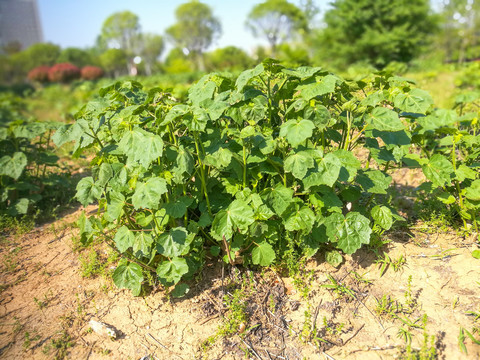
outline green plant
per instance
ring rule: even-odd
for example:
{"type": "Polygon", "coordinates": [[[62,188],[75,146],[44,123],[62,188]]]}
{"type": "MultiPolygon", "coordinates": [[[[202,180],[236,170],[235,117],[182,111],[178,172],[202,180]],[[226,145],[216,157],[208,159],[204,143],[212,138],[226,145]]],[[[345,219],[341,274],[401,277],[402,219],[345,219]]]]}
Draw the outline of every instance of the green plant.
{"type": "Polygon", "coordinates": [[[45,355],[49,354],[54,353],[53,360],[62,360],[66,358],[68,354],[69,348],[73,347],[75,344],[70,335],[64,330],[58,334],[57,338],[52,339],[50,343],[44,346],[43,350],[42,350],[45,355]]]}
{"type": "Polygon", "coordinates": [[[480,144],[478,114],[476,108],[480,98],[480,93],[467,93],[459,95],[456,99],[455,106],[457,111],[438,109],[425,117],[416,119],[417,126],[412,135],[412,141],[419,146],[426,158],[421,158],[417,155],[410,156],[408,162],[413,166],[420,166],[429,182],[422,184],[420,189],[453,210],[462,221],[465,231],[469,230],[468,221],[474,230],[478,232],[477,218],[480,212],[480,161],[480,144]]]}
{"type": "Polygon", "coordinates": [[[235,289],[232,294],[227,294],[224,298],[224,302],[228,309],[228,311],[223,323],[217,333],[218,336],[227,336],[235,334],[241,329],[245,332],[245,328],[248,323],[248,316],[246,312],[246,308],[247,306],[245,292],[241,289],[235,289]]]}
{"type": "Polygon", "coordinates": [[[24,334],[24,341],[22,346],[25,351],[29,349],[31,345],[31,343],[40,339],[40,335],[36,334],[36,332],[34,332],[33,338],[30,333],[26,331],[24,334]]]}
{"type": "Polygon", "coordinates": [[[383,253],[383,256],[376,260],[376,263],[381,264],[380,269],[380,276],[383,276],[387,269],[391,266],[394,270],[396,272],[400,270],[405,264],[406,260],[402,254],[398,259],[391,259],[387,253],[383,253]]]}
{"type": "Polygon", "coordinates": [[[323,287],[331,290],[336,293],[341,297],[346,296],[352,299],[356,299],[355,291],[349,288],[345,285],[341,283],[341,281],[336,280],[334,277],[327,273],[327,277],[330,282],[330,284],[326,284],[320,285],[323,287]]]}
{"type": "Polygon", "coordinates": [[[209,74],[189,89],[188,101],[180,103],[158,88],[145,93],[137,82],[116,83],[100,90],[100,97],[86,105],[76,116],[76,124],[62,126],[53,136],[57,146],[75,139],[75,155],[87,149],[96,155],[92,162],[92,175],[82,179],[77,186],[77,199],[85,205],[98,200],[99,210],[96,216],[81,215],[79,223],[82,242],[88,243],[100,237],[123,257],[112,277],[117,286],[130,289],[139,296],[147,273],[154,273],[164,287],[176,286],[171,295],[180,296],[189,290],[183,280],[191,278],[202,266],[206,248],[222,248],[224,261],[233,265],[239,257],[245,265],[268,266],[283,259],[289,252],[292,259],[302,256],[310,257],[320,250],[351,254],[370,241],[373,225],[387,231],[401,218],[383,201],[392,180],[388,173],[389,169],[400,167],[405,156],[409,156],[410,130],[398,115],[408,113],[425,114],[433,103],[428,94],[415,88],[405,80],[383,73],[361,82],[348,82],[319,68],[302,67],[295,69],[286,68],[269,58],[255,68],[241,73],[236,80],[225,74],[209,74]],[[363,145],[369,152],[366,164],[355,157],[353,150],[363,145]]]}
{"type": "Polygon", "coordinates": [[[35,207],[44,210],[48,209],[52,210],[59,204],[66,204],[70,199],[69,192],[70,184],[67,170],[60,167],[58,163],[59,159],[55,154],[51,142],[51,135],[61,124],[53,122],[42,122],[26,119],[22,114],[20,109],[22,105],[9,97],[1,95],[0,100],[0,105],[4,114],[0,119],[0,214],[14,216],[24,215],[35,207]]]}

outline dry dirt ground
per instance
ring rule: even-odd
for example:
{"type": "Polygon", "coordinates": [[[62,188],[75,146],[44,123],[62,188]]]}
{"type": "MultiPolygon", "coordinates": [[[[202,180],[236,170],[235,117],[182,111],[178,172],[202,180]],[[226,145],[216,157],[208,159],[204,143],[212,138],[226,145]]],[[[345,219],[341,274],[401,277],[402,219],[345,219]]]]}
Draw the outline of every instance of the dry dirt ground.
{"type": "MultiPolygon", "coordinates": [[[[480,260],[473,258],[470,252],[477,247],[477,233],[465,238],[452,231],[428,228],[419,224],[412,229],[393,232],[385,236],[390,242],[378,250],[380,255],[385,252],[390,260],[380,263],[372,250],[363,249],[347,259],[339,268],[331,267],[319,257],[301,265],[300,275],[291,279],[277,269],[254,272],[241,268],[232,269],[217,262],[209,263],[191,286],[191,290],[187,297],[179,300],[167,299],[160,290],[143,297],[133,297],[129,291],[116,289],[107,277],[82,278],[83,268],[73,244],[76,233],[74,223],[79,214],[79,210],[51,224],[43,225],[24,235],[13,235],[3,240],[0,250],[0,359],[136,359],[247,359],[393,359],[408,355],[407,340],[412,338],[410,354],[434,348],[439,359],[480,359],[480,348],[467,337],[464,341],[468,355],[461,351],[459,345],[460,327],[471,332],[480,326],[480,260]],[[243,290],[239,305],[246,315],[245,323],[240,326],[240,333],[210,341],[227,318],[231,318],[231,309],[225,305],[224,296],[229,298],[243,290]],[[92,331],[88,322],[93,319],[114,327],[118,336],[115,340],[92,331]]],[[[479,332],[473,334],[478,340],[479,332]]]]}

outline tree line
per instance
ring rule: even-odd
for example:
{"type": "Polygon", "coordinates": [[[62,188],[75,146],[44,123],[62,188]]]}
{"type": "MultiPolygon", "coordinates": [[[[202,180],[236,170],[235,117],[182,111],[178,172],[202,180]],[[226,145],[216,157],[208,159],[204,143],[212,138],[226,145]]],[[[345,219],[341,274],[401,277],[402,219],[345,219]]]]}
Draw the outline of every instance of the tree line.
{"type": "Polygon", "coordinates": [[[176,22],[162,34],[142,33],[139,17],[130,11],[114,13],[106,19],[94,46],[88,49],[69,48],[63,49],[56,45],[48,43],[40,43],[23,50],[15,43],[4,46],[0,60],[0,82],[8,84],[22,81],[32,68],[42,65],[50,66],[56,63],[69,62],[79,67],[94,65],[102,67],[108,75],[114,77],[126,74],[150,74],[158,72],[177,73],[199,70],[242,70],[265,57],[275,57],[293,65],[324,65],[340,69],[359,63],[380,69],[397,62],[406,64],[427,54],[437,57],[440,61],[459,62],[478,57],[480,0],[442,0],[435,12],[428,0],[335,0],[324,13],[322,22],[317,20],[320,9],[316,0],[300,0],[297,4],[284,0],[266,0],[253,6],[245,21],[246,29],[256,37],[269,43],[267,47],[258,46],[251,55],[234,45],[207,52],[222,34],[222,23],[210,6],[197,0],[192,0],[178,6],[174,14],[176,22]],[[162,62],[158,61],[164,53],[167,41],[173,46],[162,62]]]}

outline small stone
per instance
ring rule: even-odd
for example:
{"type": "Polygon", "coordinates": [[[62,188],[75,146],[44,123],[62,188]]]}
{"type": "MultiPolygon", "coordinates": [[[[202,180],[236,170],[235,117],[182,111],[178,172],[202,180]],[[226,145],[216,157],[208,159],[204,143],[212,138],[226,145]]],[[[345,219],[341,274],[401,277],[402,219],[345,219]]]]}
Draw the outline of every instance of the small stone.
{"type": "Polygon", "coordinates": [[[92,319],[89,323],[90,328],[96,333],[102,336],[109,337],[112,339],[116,339],[117,337],[117,330],[112,326],[105,323],[99,322],[92,319]]]}

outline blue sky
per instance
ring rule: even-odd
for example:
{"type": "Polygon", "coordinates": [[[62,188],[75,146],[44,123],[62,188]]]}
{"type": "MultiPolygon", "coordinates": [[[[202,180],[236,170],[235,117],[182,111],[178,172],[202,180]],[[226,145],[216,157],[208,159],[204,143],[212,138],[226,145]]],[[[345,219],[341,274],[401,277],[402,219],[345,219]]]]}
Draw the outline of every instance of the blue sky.
{"type": "MultiPolygon", "coordinates": [[[[176,7],[187,1],[170,0],[38,0],[39,9],[43,30],[44,40],[59,45],[63,48],[68,47],[75,47],[84,48],[92,46],[100,32],[104,20],[113,13],[120,11],[128,10],[139,16],[142,31],[163,34],[165,29],[175,22],[174,14],[176,7]]],[[[262,2],[258,0],[202,0],[212,8],[214,13],[221,21],[223,30],[222,35],[212,48],[234,45],[249,51],[257,45],[267,44],[260,39],[255,39],[245,28],[244,24],[248,14],[254,5],[262,2]]],[[[317,0],[317,4],[324,10],[328,0],[317,0]]],[[[299,5],[300,0],[292,0],[295,4],[299,5]]]]}

